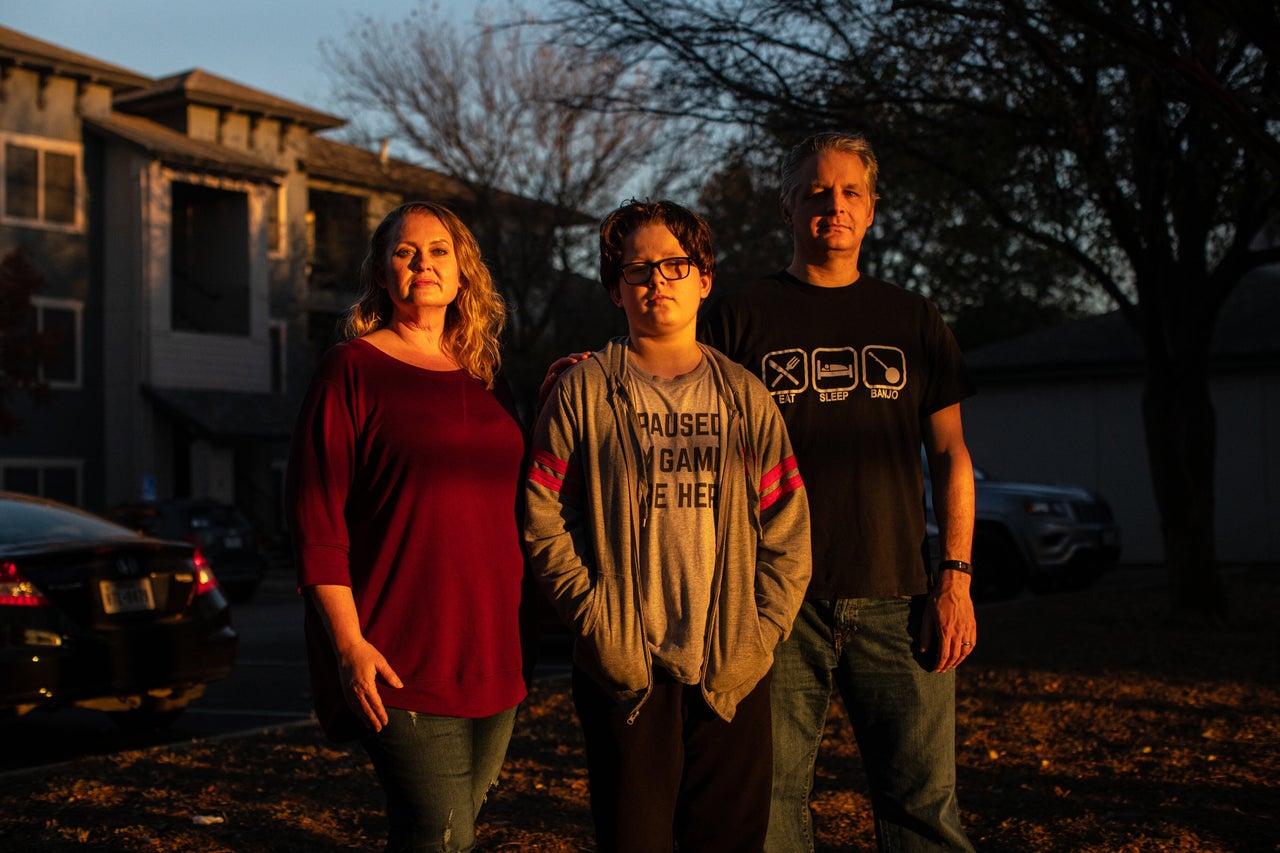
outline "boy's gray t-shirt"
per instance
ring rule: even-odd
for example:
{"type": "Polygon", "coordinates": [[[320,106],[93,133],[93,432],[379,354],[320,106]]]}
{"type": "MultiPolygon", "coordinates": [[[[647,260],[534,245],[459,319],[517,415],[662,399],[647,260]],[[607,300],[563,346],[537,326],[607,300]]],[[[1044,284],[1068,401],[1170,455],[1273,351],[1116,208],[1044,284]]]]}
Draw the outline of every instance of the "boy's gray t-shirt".
{"type": "Polygon", "coordinates": [[[700,681],[716,554],[716,511],[725,417],[708,360],[704,358],[693,371],[670,380],[638,372],[633,361],[629,372],[637,419],[645,444],[650,484],[648,523],[641,532],[639,571],[646,638],[655,662],[683,683],[694,684],[700,681]]]}

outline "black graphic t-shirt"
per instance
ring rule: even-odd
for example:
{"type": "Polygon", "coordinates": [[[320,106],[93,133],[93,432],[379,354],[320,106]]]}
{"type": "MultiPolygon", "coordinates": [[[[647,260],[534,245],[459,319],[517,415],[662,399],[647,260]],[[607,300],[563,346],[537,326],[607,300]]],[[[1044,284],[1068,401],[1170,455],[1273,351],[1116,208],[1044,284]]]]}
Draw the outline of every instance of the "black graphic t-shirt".
{"type": "Polygon", "coordinates": [[[809,285],[783,272],[745,285],[710,306],[702,321],[702,338],[757,374],[774,396],[786,422],[810,502],[814,567],[808,599],[913,595],[926,591],[924,488],[921,460],[922,419],[973,394],[960,350],[934,305],[923,297],[865,274],[846,287],[828,288],[809,285]]]}

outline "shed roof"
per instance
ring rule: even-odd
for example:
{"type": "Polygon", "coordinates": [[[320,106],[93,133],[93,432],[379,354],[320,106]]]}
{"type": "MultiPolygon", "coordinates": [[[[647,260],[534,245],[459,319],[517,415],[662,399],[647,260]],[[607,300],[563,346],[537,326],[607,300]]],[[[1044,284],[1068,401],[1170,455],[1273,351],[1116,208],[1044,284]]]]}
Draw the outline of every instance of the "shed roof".
{"type": "MultiPolygon", "coordinates": [[[[979,347],[965,354],[967,366],[974,375],[986,378],[1062,374],[1133,373],[1140,371],[1145,358],[1141,340],[1117,310],[979,347]]],[[[1280,267],[1274,266],[1254,270],[1240,281],[1223,306],[1213,336],[1213,359],[1216,368],[1249,367],[1280,363],[1280,267]]]]}
{"type": "Polygon", "coordinates": [[[243,438],[268,438],[287,439],[291,433],[301,401],[298,396],[261,393],[163,388],[145,385],[142,390],[165,413],[184,425],[196,435],[226,439],[243,438]]]}
{"type": "Polygon", "coordinates": [[[422,194],[454,200],[469,201],[475,198],[474,190],[465,182],[440,172],[413,164],[350,144],[313,135],[309,140],[304,164],[309,177],[353,184],[370,189],[393,191],[407,198],[422,194]]]}

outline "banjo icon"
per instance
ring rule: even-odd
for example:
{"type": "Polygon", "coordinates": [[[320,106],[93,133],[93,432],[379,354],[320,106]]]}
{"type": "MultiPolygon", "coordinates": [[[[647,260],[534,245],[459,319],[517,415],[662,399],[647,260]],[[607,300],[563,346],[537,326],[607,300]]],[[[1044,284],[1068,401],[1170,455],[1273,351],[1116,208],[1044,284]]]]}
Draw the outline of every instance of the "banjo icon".
{"type": "MultiPolygon", "coordinates": [[[[865,356],[876,363],[882,369],[883,383],[877,387],[900,388],[905,384],[905,357],[901,349],[893,347],[867,347],[863,350],[865,356]]],[[[869,381],[868,386],[877,385],[869,381]]],[[[871,372],[866,371],[868,380],[871,372]]]]}

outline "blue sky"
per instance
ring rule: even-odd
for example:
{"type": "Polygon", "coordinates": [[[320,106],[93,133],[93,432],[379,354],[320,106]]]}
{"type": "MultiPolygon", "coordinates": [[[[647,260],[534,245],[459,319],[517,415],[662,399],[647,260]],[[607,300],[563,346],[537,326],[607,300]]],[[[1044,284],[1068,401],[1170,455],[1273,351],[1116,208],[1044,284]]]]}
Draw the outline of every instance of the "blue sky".
{"type": "Polygon", "coordinates": [[[159,77],[197,67],[258,89],[320,109],[331,106],[318,43],[325,38],[339,39],[352,29],[358,19],[365,16],[388,21],[400,20],[416,9],[447,17],[459,27],[472,21],[478,7],[505,12],[507,4],[472,0],[442,0],[438,7],[415,0],[5,0],[0,23],[34,37],[152,77],[159,77]]]}

